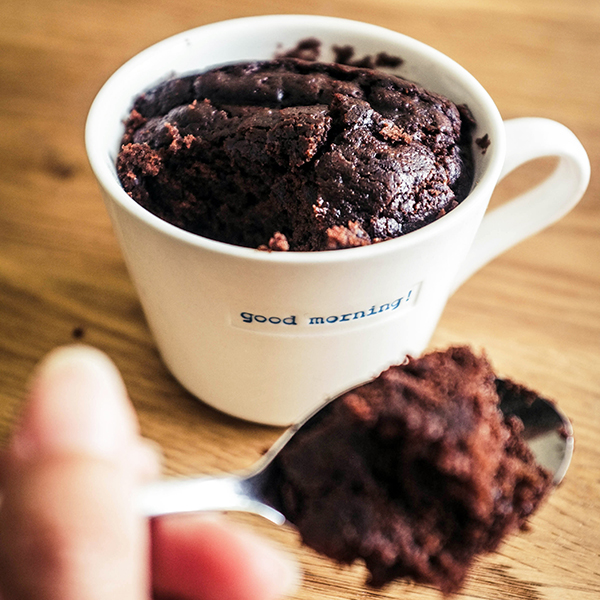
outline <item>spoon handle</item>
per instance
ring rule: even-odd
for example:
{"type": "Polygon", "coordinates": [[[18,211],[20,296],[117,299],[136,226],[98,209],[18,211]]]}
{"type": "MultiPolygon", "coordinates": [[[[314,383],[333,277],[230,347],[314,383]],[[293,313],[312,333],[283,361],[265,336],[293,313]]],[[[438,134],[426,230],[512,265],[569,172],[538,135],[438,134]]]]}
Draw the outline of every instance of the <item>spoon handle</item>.
{"type": "Polygon", "coordinates": [[[177,513],[219,511],[238,511],[254,513],[266,518],[276,524],[283,524],[285,518],[276,510],[251,495],[248,488],[245,484],[246,479],[234,476],[218,477],[178,478],[158,481],[142,486],[138,500],[139,511],[143,516],[152,517],[177,513]]]}

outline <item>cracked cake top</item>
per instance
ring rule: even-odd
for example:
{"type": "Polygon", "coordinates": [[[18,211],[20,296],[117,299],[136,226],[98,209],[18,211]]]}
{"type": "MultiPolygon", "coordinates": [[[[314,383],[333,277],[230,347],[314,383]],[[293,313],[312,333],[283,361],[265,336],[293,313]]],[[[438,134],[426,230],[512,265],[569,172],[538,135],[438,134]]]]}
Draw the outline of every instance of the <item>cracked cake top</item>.
{"type": "Polygon", "coordinates": [[[176,226],[209,238],[241,246],[277,250],[315,251],[364,245],[400,236],[437,219],[457,205],[469,192],[473,175],[471,151],[472,120],[467,110],[406,80],[377,70],[283,58],[271,61],[229,65],[195,75],[168,80],[137,98],[127,122],[117,165],[120,182],[131,197],[154,214],[176,226]]]}

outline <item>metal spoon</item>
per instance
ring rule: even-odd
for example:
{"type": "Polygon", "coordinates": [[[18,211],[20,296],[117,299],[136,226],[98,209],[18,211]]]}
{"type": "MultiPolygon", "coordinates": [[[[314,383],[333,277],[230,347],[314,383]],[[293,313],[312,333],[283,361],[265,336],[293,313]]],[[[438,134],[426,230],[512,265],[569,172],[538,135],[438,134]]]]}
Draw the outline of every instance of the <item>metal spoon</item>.
{"type": "MultiPolygon", "coordinates": [[[[239,511],[257,514],[277,524],[283,524],[286,518],[266,500],[262,491],[269,476],[269,466],[275,457],[300,429],[314,422],[322,411],[324,406],[302,422],[289,428],[265,455],[248,471],[216,477],[179,478],[154,482],[142,488],[139,500],[142,515],[150,517],[178,513],[206,511],[239,511]]],[[[522,420],[524,425],[523,436],[539,464],[553,474],[553,482],[556,486],[561,482],[570,464],[574,443],[571,423],[551,401],[529,394],[511,393],[511,386],[501,379],[496,379],[496,385],[501,399],[500,408],[505,415],[514,414],[522,420]]]]}

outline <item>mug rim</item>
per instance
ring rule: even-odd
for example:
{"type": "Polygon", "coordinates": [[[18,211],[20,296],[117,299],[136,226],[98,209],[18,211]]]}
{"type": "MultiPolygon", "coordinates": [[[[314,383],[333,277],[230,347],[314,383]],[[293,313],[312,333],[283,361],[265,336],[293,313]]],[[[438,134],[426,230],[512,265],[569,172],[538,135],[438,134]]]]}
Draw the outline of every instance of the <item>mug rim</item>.
{"type": "MultiPolygon", "coordinates": [[[[105,194],[131,215],[149,227],[171,238],[205,251],[252,261],[285,264],[307,264],[354,261],[372,258],[418,244],[438,235],[477,208],[480,201],[487,201],[500,175],[505,156],[505,133],[502,118],[492,98],[479,82],[463,67],[446,55],[432,47],[409,36],[383,27],[359,21],[334,17],[298,14],[243,17],[220,21],[193,28],[163,39],[134,55],[112,74],[98,92],[89,110],[85,128],[85,146],[91,167],[105,194]],[[456,207],[435,221],[395,238],[364,246],[332,250],[276,252],[241,246],[215,240],[185,230],[162,219],[140,205],[125,192],[106,159],[110,149],[96,142],[97,135],[106,127],[103,106],[111,101],[112,91],[133,67],[151,57],[192,37],[210,34],[219,34],[219,30],[245,29],[252,25],[254,34],[257,26],[279,28],[283,22],[292,22],[297,30],[315,26],[377,37],[392,44],[408,44],[419,53],[440,64],[452,74],[452,79],[457,81],[474,96],[488,117],[493,141],[488,150],[488,163],[468,194],[456,207]]],[[[156,84],[156,79],[137,91],[136,95],[156,84]]],[[[135,95],[130,98],[128,111],[133,103],[135,95]]],[[[313,37],[312,33],[306,33],[303,37],[313,37]]],[[[164,73],[163,78],[170,74],[164,73]]]]}

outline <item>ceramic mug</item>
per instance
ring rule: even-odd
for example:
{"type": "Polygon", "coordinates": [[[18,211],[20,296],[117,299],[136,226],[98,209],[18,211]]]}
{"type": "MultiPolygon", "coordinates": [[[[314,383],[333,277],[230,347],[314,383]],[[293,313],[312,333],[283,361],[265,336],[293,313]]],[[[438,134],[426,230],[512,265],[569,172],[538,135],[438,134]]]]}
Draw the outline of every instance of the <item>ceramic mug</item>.
{"type": "Polygon", "coordinates": [[[99,181],[120,245],[163,360],[181,384],[200,399],[219,410],[244,419],[274,425],[288,425],[304,416],[330,397],[374,377],[390,365],[401,362],[406,354],[419,355],[426,347],[450,294],[459,284],[494,256],[559,219],[581,198],[589,180],[589,160],[575,136],[561,124],[543,119],[518,119],[504,122],[489,95],[469,73],[443,54],[407,36],[369,24],[328,17],[285,15],[244,18],[203,26],[162,41],[131,59],[106,82],[92,105],[86,127],[86,145],[90,163],[99,181]],[[474,139],[487,135],[490,143],[485,152],[474,143],[475,177],[472,191],[460,205],[440,219],[402,237],[369,246],[324,252],[266,252],[210,240],[177,228],[145,210],[124,192],[117,177],[115,163],[126,118],[137,95],[170,76],[197,72],[226,63],[273,58],[283,47],[290,48],[310,36],[322,41],[322,61],[333,61],[333,45],[353,45],[357,56],[372,55],[382,51],[404,60],[393,72],[469,107],[477,123],[474,139]],[[488,202],[498,180],[520,164],[540,156],[559,156],[558,169],[536,188],[485,215],[488,202]]]}

